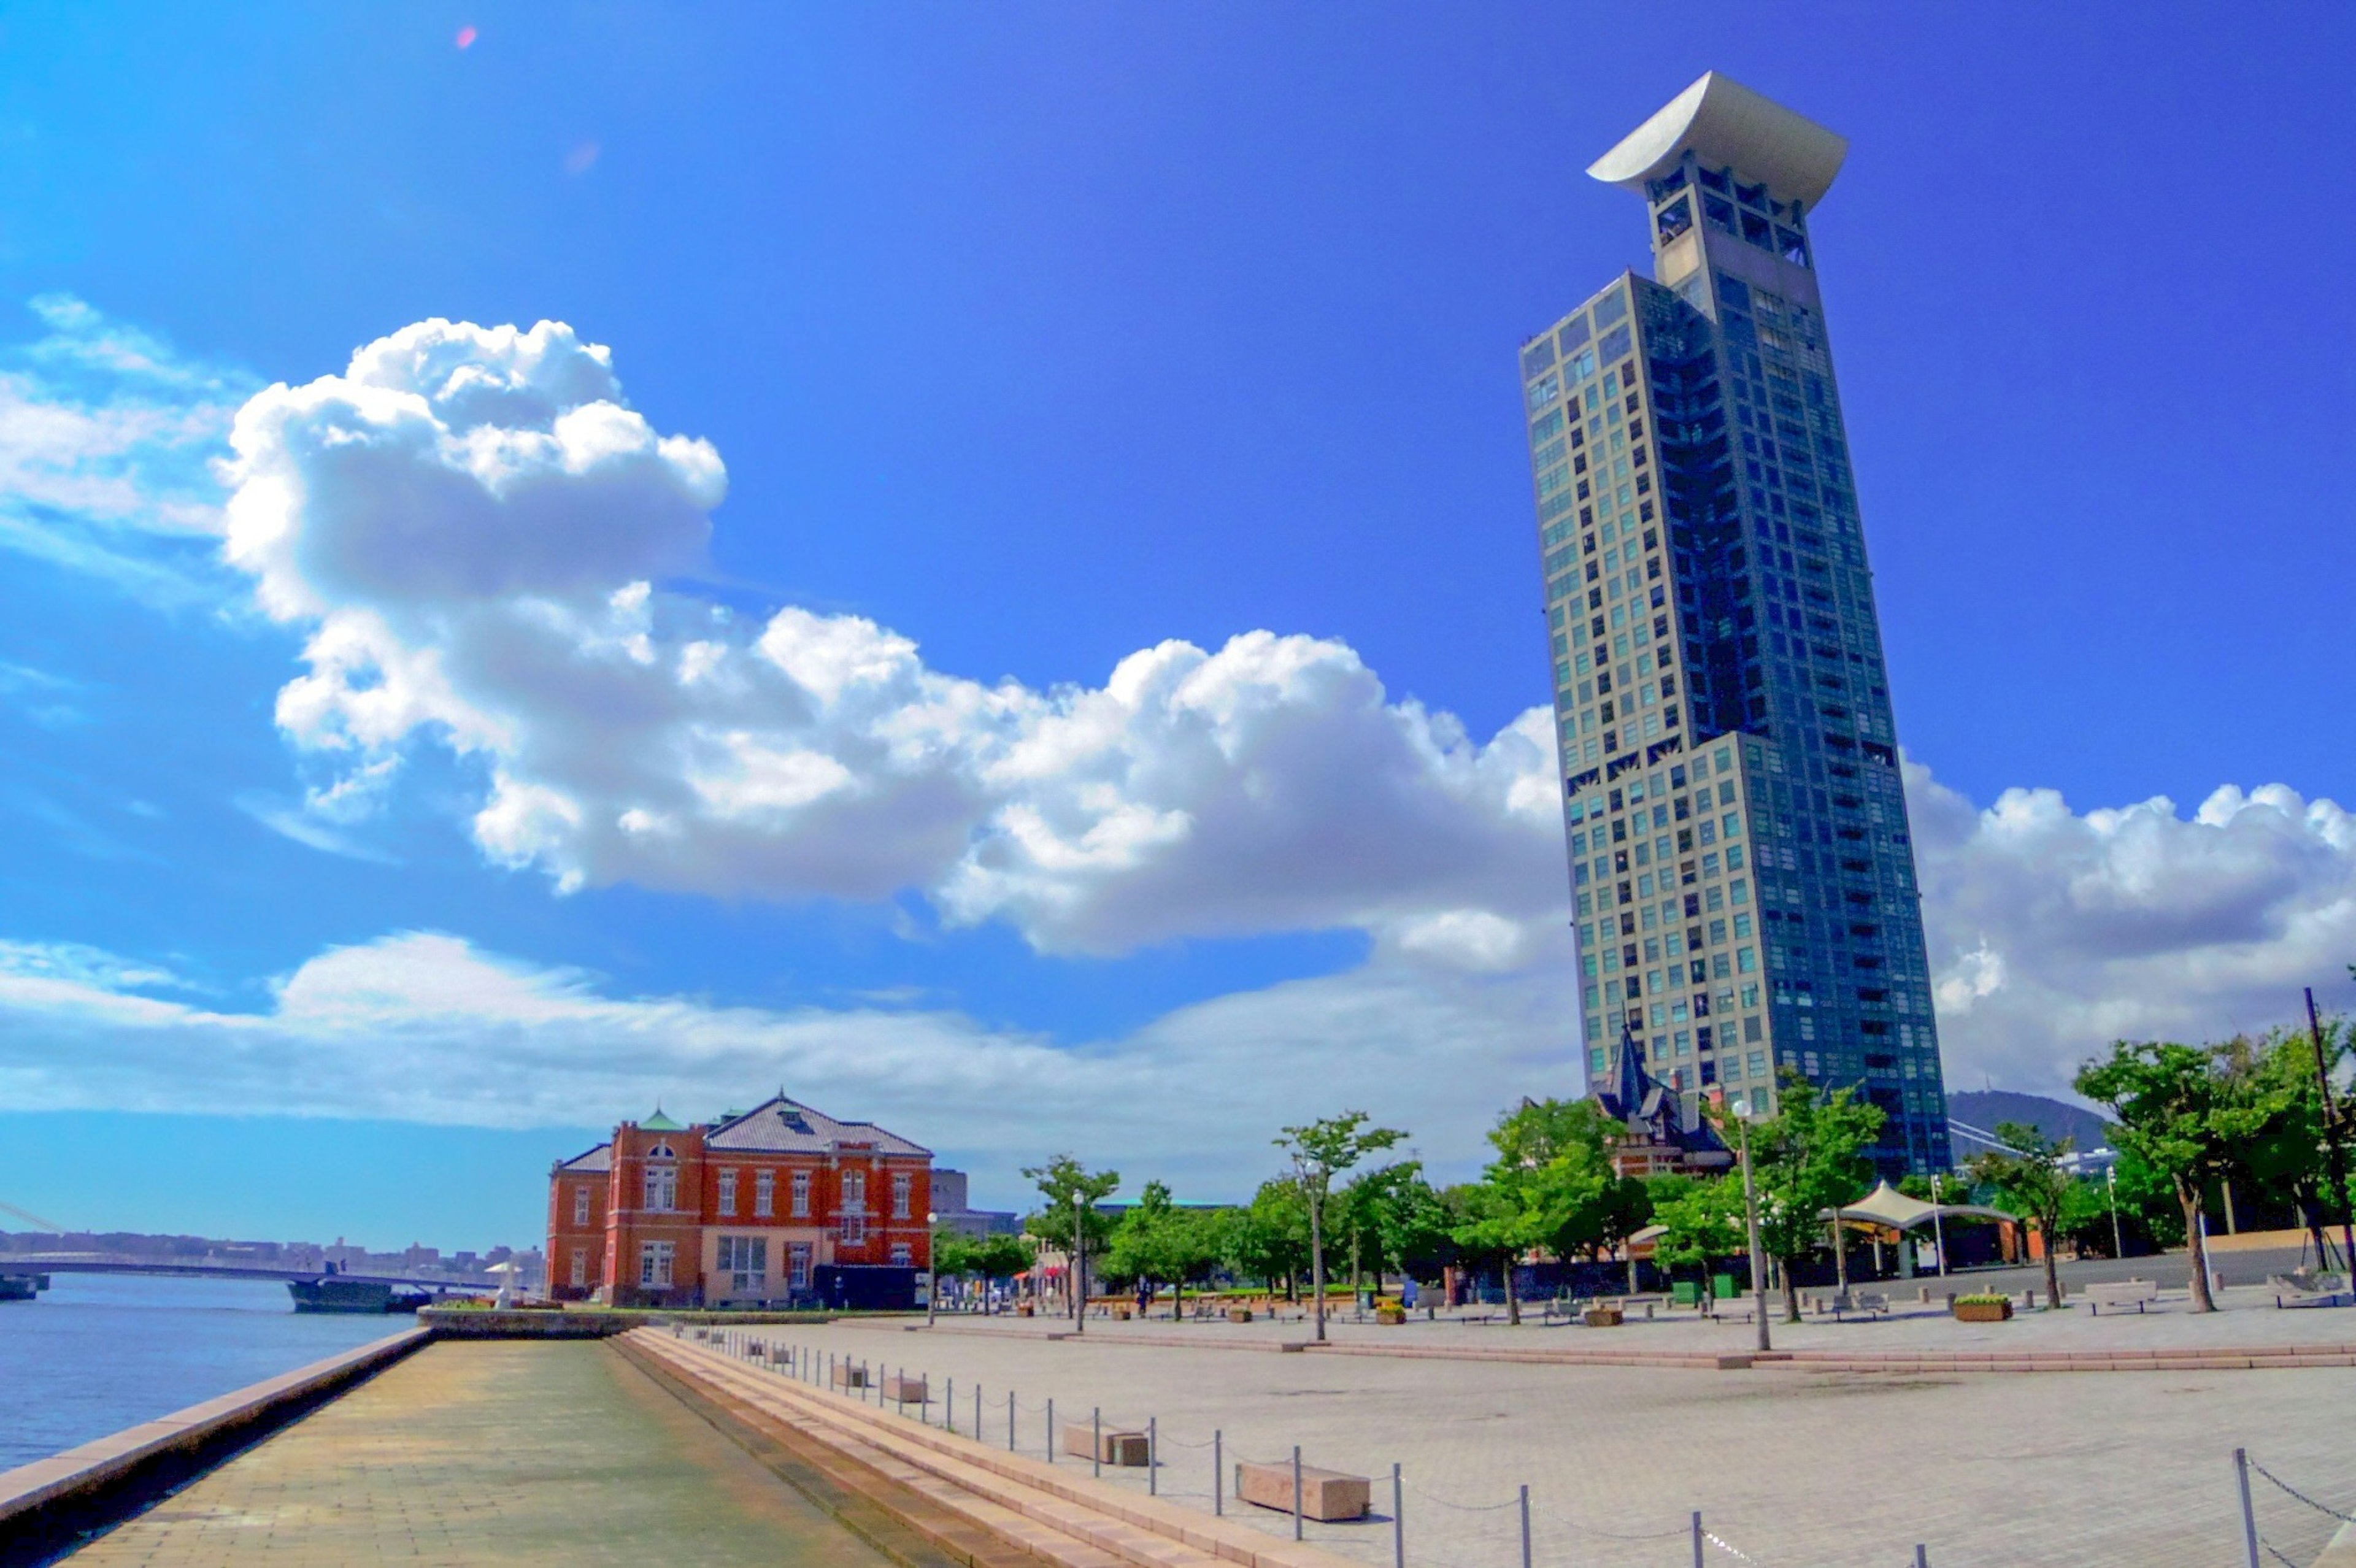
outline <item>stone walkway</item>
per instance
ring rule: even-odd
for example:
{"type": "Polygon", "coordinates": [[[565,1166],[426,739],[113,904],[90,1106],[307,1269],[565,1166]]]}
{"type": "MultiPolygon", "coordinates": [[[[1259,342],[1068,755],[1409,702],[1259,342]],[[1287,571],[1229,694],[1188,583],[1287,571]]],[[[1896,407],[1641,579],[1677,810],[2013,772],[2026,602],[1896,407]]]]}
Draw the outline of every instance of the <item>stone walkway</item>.
{"type": "MultiPolygon", "coordinates": [[[[809,1351],[930,1373],[935,1424],[953,1392],[958,1428],[973,1432],[978,1392],[983,1440],[1005,1444],[1008,1390],[1016,1390],[1015,1440],[1023,1453],[1044,1454],[1047,1399],[1062,1422],[1158,1423],[1161,1492],[1210,1507],[1214,1431],[1227,1458],[1289,1459],[1374,1476],[1379,1512],[1387,1516],[1391,1464],[1403,1466],[1409,1568],[1520,1568],[1518,1487],[1531,1488],[1533,1568],[1684,1568],[1691,1563],[1690,1515],[1764,1568],[1908,1563],[1918,1541],[1937,1568],[2117,1565],[2236,1568],[2244,1561],[2232,1451],[2244,1445],[2277,1476],[2340,1512],[2356,1512],[2356,1371],[2154,1371],[2042,1376],[1694,1371],[1267,1353],[1301,1325],[1091,1324],[1084,1339],[1047,1340],[1067,1325],[1033,1323],[1009,1332],[960,1333],[843,1324],[780,1336],[809,1351]],[[1260,1352],[1237,1354],[1137,1341],[1179,1335],[1260,1352]]],[[[1778,1344],[1997,1343],[2008,1346],[2356,1339],[2356,1312],[2262,1310],[2243,1300],[2228,1314],[2088,1319],[2076,1310],[1978,1328],[1939,1317],[1778,1329],[1778,1344]]],[[[1337,1324],[1337,1338],[1362,1344],[1748,1343],[1750,1329],[1684,1322],[1614,1330],[1421,1324],[1407,1330],[1337,1324]]],[[[2260,1482],[2258,1507],[2265,1536],[2297,1564],[2311,1562],[2337,1522],[2260,1482]]],[[[1310,1528],[1310,1538],[1385,1568],[1394,1550],[1387,1517],[1363,1526],[1310,1528]]],[[[1246,1509],[1269,1530],[1290,1532],[1290,1521],[1246,1509]]],[[[1710,1549],[1714,1568],[1742,1561],[1710,1549]]]]}
{"type": "Polygon", "coordinates": [[[181,1568],[281,1563],[314,1568],[344,1564],[773,1564],[786,1559],[804,1568],[886,1568],[890,1561],[830,1519],[606,1346],[573,1343],[444,1343],[420,1352],[72,1555],[75,1565],[181,1568]]]}

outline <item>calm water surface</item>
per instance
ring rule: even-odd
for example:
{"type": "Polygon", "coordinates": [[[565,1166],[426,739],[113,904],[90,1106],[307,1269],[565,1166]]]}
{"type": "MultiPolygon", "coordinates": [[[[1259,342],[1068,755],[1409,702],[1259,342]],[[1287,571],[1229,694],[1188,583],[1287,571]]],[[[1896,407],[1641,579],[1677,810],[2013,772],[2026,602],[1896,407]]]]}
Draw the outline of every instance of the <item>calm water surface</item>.
{"type": "Polygon", "coordinates": [[[0,1424],[0,1471],[223,1394],[410,1326],[409,1316],[296,1315],[285,1286],[279,1282],[56,1274],[51,1287],[33,1302],[0,1302],[0,1385],[7,1415],[0,1424]]]}

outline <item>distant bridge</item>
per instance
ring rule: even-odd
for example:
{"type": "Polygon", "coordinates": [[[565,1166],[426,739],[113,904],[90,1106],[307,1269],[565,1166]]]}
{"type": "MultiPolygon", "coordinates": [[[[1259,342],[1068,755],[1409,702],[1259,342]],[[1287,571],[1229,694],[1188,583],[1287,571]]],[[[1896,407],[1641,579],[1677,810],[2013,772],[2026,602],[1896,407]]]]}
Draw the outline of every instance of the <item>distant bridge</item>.
{"type": "MultiPolygon", "coordinates": [[[[0,1274],[120,1274],[210,1278],[310,1281],[327,1276],[324,1271],[263,1264],[222,1264],[157,1259],[133,1254],[63,1252],[0,1253],[0,1274]]],[[[332,1277],[402,1288],[466,1291],[498,1290],[500,1281],[489,1276],[337,1273],[332,1277]]]]}

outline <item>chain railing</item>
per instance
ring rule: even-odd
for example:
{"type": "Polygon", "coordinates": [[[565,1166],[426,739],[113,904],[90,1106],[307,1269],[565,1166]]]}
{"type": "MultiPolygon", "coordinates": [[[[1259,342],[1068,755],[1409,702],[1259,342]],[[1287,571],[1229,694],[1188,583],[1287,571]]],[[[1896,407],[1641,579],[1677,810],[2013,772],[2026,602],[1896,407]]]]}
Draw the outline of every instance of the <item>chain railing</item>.
{"type": "MultiPolygon", "coordinates": [[[[1301,1449],[1267,1456],[1236,1449],[1221,1428],[1203,1438],[1168,1430],[1154,1413],[1139,1420],[1050,1397],[1033,1403],[1010,1386],[1001,1395],[901,1366],[805,1344],[778,1344],[743,1330],[695,1329],[695,1338],[777,1373],[1003,1450],[1059,1465],[1086,1462],[1096,1476],[1179,1505],[1199,1507],[1262,1531],[1337,1549],[1380,1568],[1576,1568],[1798,1567],[1756,1556],[1697,1512],[1657,1528],[1614,1528],[1554,1506],[1525,1485],[1504,1496],[1471,1498],[1422,1485],[1394,1463],[1387,1476],[1368,1476],[1369,1507],[1358,1520],[1321,1521],[1304,1506],[1301,1449]],[[1292,1472],[1290,1507],[1244,1502],[1231,1485],[1245,1466],[1292,1472]],[[1188,1480],[1207,1459],[1208,1487],[1188,1480]],[[1069,1436],[1076,1421],[1085,1434],[1076,1444],[1069,1436]],[[1144,1460],[1130,1458],[1141,1436],[1144,1460]]],[[[2236,1448],[2245,1568],[2308,1568],[2332,1531],[2356,1524],[2356,1488],[2335,1504],[2331,1488],[2293,1482],[2236,1448]]],[[[1927,1543],[1878,1552],[1811,1546],[1806,1560],[1815,1568],[1837,1562],[1858,1568],[1932,1568],[1927,1543]]],[[[1942,1563],[1970,1568],[2004,1560],[1989,1554],[1992,1541],[1952,1541],[1942,1563]]],[[[2180,1562],[2204,1568],[2225,1562],[2222,1532],[2209,1551],[2187,1538],[2180,1562]]],[[[2229,1515],[2221,1498],[2207,1516],[2221,1531],[2229,1515]]]]}
{"type": "Polygon", "coordinates": [[[2269,1563],[2308,1568],[2332,1537],[2356,1523],[2356,1498],[2349,1508],[2336,1507],[2311,1495],[2320,1488],[2294,1486],[2240,1447],[2233,1454],[2249,1568],[2264,1568],[2269,1563]],[[2270,1489],[2261,1492],[2252,1487],[2254,1475],[2270,1489]],[[2260,1506],[2262,1500],[2271,1503],[2285,1499],[2289,1505],[2260,1506]]]}

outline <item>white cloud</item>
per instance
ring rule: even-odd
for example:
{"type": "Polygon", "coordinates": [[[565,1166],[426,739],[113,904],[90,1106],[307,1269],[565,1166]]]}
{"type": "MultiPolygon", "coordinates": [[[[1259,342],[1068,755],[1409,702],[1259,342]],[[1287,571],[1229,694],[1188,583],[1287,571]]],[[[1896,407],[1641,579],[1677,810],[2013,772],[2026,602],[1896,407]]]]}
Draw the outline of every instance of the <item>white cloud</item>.
{"type": "Polygon", "coordinates": [[[20,1111],[94,1107],[194,1113],[324,1115],[523,1127],[608,1124],[661,1103],[679,1115],[708,1115],[779,1087],[835,1114],[869,1117],[971,1163],[987,1191],[1014,1198],[1018,1167],[1061,1148],[1210,1196],[1243,1196],[1276,1163],[1269,1141],[1279,1125],[1352,1104],[1410,1132],[1438,1160],[1468,1166],[1505,1100],[1531,1086],[1575,1089],[1577,1071],[1558,1041],[1569,1008],[1567,943],[1557,940],[1547,965],[1494,977],[1376,961],[1348,975],[1292,982],[1181,1008],[1123,1038],[1061,1047],[1035,1035],[987,1028],[958,1013],[866,1004],[839,1009],[729,1008],[681,997],[614,997],[592,976],[487,955],[448,934],[406,933],[320,954],[277,984],[265,1009],[233,1013],[142,994],[174,984],[169,973],[88,949],[0,944],[0,1099],[20,1111]]]}
{"type": "Polygon", "coordinates": [[[930,669],[911,640],[865,619],[786,607],[757,625],[656,583],[699,562],[726,475],[707,443],[661,434],[624,403],[608,353],[552,322],[524,331],[430,321],[361,349],[343,375],[258,393],[235,419],[226,549],[271,615],[307,629],[306,671],[280,693],[279,723],[306,751],[346,757],[377,786],[405,747],[435,742],[486,762],[490,784],[472,830],[492,860],[540,869],[566,889],[618,882],[731,897],[882,899],[916,888],[952,923],[1007,919],[1042,949],[1109,954],[1174,937],[1352,926],[1392,936],[1427,959],[1496,968],[1527,945],[1525,923],[1560,918],[1559,816],[1547,720],[1535,710],[1483,742],[1450,716],[1390,698],[1353,651],[1338,642],[1251,632],[1212,652],[1173,641],[1129,656],[1098,688],[987,685],[930,669]]]}
{"type": "Polygon", "coordinates": [[[40,339],[0,354],[0,548],[96,577],[152,603],[197,606],[219,596],[212,560],[221,492],[209,467],[251,382],[230,371],[198,363],[70,296],[44,295],[30,306],[47,330],[40,339]]]}
{"type": "Polygon", "coordinates": [[[1976,1088],[1986,1074],[2005,1088],[2064,1090],[2076,1064],[2118,1038],[2169,1038],[2197,1043],[2298,1019],[2302,987],[2312,986],[2325,1007],[2351,1002],[2347,965],[2356,958],[2356,817],[2329,800],[2308,801],[2285,785],[2219,788],[2188,818],[2164,797],[2077,815],[2053,789],[2011,789],[1981,811],[1910,761],[1906,775],[1949,1083],[1976,1088]]]}

